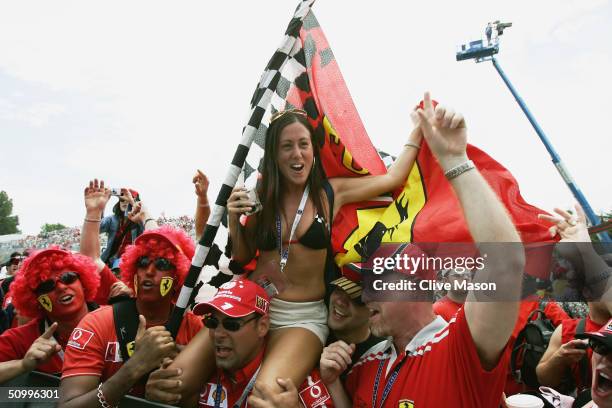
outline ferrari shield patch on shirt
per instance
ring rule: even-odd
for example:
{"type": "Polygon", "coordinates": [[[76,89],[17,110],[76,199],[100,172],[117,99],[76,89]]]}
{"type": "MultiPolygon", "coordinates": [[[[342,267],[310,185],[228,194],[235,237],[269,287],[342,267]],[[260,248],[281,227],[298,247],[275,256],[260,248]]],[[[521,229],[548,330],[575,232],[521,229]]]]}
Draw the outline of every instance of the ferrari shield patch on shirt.
{"type": "Polygon", "coordinates": [[[135,348],[135,341],[130,341],[132,342],[127,343],[126,347],[128,355],[128,357],[131,357],[133,355],[135,348]]]}
{"type": "Polygon", "coordinates": [[[44,309],[48,312],[52,312],[53,306],[52,308],[52,303],[48,295],[42,295],[38,297],[38,301],[44,309]]]}
{"type": "Polygon", "coordinates": [[[161,279],[160,286],[160,292],[161,296],[165,297],[170,291],[172,287],[173,283],[173,278],[171,277],[164,277],[161,279]]]}
{"type": "Polygon", "coordinates": [[[414,402],[411,400],[400,400],[399,403],[398,408],[415,408],[414,402]]]}

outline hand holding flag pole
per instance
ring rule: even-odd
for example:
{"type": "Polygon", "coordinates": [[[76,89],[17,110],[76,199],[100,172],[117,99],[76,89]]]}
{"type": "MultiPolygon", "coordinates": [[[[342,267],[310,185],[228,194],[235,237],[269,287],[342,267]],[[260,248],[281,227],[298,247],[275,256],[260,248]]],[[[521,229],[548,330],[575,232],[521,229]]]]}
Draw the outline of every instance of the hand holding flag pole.
{"type": "MultiPolygon", "coordinates": [[[[198,244],[192,263],[166,328],[176,338],[185,311],[189,303],[193,290],[210,250],[222,219],[227,201],[235,185],[255,137],[260,131],[265,130],[264,117],[270,108],[270,103],[275,94],[275,90],[282,78],[282,72],[287,62],[293,59],[294,47],[299,35],[296,31],[301,26],[301,22],[310,10],[314,0],[303,0],[298,6],[286,32],[283,41],[270,60],[263,74],[251,100],[251,109],[248,122],[243,131],[242,138],[235,152],[229,169],[215,202],[204,232],[198,244]]],[[[232,277],[228,274],[228,280],[232,277]]]]}

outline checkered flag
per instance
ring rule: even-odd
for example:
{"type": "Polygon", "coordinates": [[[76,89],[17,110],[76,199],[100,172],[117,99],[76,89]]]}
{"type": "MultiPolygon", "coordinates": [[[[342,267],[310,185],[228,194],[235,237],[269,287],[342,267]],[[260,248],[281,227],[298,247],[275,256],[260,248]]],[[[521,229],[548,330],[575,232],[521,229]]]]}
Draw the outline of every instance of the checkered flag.
{"type": "Polygon", "coordinates": [[[242,138],[236,150],[225,178],[216,200],[204,232],[196,248],[196,252],[167,327],[175,338],[181,323],[183,315],[189,303],[194,287],[209,253],[223,216],[226,204],[240,173],[243,172],[247,184],[254,184],[263,152],[266,131],[270,116],[277,111],[295,107],[286,101],[286,97],[293,87],[300,85],[300,77],[306,76],[306,62],[304,50],[299,39],[299,34],[305,18],[309,13],[314,0],[303,0],[298,6],[289,24],[282,42],[270,60],[252,97],[248,122],[243,129],[242,138]]]}
{"type": "Polygon", "coordinates": [[[381,150],[377,149],[377,151],[386,168],[389,169],[389,167],[393,164],[396,159],[396,157],[389,154],[381,150]]]}

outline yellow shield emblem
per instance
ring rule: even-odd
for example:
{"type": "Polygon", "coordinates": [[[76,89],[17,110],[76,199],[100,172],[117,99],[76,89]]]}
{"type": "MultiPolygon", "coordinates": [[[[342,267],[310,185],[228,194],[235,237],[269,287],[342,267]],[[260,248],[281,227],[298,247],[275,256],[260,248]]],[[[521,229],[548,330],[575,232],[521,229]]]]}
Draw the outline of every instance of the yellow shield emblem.
{"type": "Polygon", "coordinates": [[[161,296],[166,296],[170,291],[172,287],[173,283],[173,278],[171,277],[164,277],[161,279],[160,286],[160,290],[161,296]]]}
{"type": "Polygon", "coordinates": [[[48,295],[42,295],[38,297],[38,301],[47,312],[51,312],[52,310],[52,303],[48,295]]]}
{"type": "Polygon", "coordinates": [[[126,346],[127,351],[128,355],[128,357],[131,357],[133,355],[135,348],[135,342],[133,341],[131,342],[129,342],[126,346]]]}
{"type": "Polygon", "coordinates": [[[399,403],[398,408],[414,408],[414,402],[411,400],[400,400],[399,403]]]}

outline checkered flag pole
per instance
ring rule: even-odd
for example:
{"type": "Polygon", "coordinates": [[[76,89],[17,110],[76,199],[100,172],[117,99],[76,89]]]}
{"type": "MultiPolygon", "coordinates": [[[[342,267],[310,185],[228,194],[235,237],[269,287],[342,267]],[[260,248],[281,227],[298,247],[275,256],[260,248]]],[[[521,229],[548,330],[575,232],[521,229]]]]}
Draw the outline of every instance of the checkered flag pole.
{"type": "Polygon", "coordinates": [[[267,129],[266,124],[271,114],[271,102],[278,97],[276,93],[279,82],[288,80],[292,81],[297,74],[295,67],[296,63],[293,57],[301,48],[298,37],[303,20],[310,10],[314,0],[303,0],[298,6],[288,26],[283,41],[270,60],[252,97],[249,120],[243,130],[242,138],[234,154],[230,167],[216,200],[204,232],[198,244],[188,273],[171,316],[166,326],[167,330],[175,337],[181,324],[184,313],[188,305],[193,290],[217,233],[225,208],[228,199],[244,166],[252,144],[257,135],[264,135],[267,129]]]}

